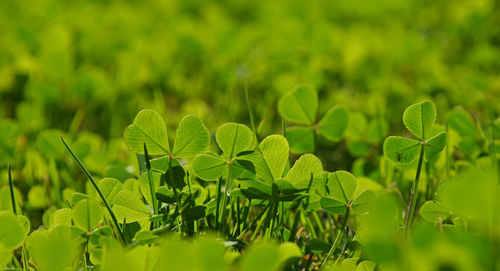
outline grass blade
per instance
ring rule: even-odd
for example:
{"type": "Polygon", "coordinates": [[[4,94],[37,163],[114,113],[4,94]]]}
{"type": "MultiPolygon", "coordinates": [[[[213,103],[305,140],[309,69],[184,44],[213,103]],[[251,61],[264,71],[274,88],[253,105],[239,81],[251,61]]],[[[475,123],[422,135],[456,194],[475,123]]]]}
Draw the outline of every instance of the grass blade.
{"type": "Polygon", "coordinates": [[[11,200],[13,210],[14,214],[18,215],[17,214],[15,199],[14,191],[13,182],[11,174],[11,166],[9,162],[8,167],[8,174],[9,184],[11,200]]]}
{"type": "Polygon", "coordinates": [[[77,163],[96,189],[103,202],[111,217],[122,242],[125,242],[125,239],[117,220],[115,215],[111,209],[104,196],[91,175],[71,149],[67,144],[63,138],[62,136],[61,139],[63,143],[77,163]]]}

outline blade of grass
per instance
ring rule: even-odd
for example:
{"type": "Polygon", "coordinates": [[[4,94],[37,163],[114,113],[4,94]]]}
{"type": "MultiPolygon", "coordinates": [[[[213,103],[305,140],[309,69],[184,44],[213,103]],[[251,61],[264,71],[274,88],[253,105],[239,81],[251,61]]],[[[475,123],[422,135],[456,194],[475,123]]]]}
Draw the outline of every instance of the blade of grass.
{"type": "Polygon", "coordinates": [[[125,239],[115,215],[111,209],[107,201],[90,173],[84,166],[65,141],[62,136],[61,139],[63,143],[74,159],[88,178],[91,182],[94,187],[97,191],[112,219],[117,231],[121,241],[125,243],[125,239]]]}
{"type": "Polygon", "coordinates": [[[14,189],[12,177],[11,172],[11,165],[12,164],[8,163],[8,174],[9,184],[11,200],[13,212],[17,215],[16,205],[15,200],[14,189]]]}
{"type": "Polygon", "coordinates": [[[253,113],[250,102],[248,90],[248,84],[245,80],[245,96],[248,109],[251,126],[253,132],[257,137],[257,132],[254,119],[253,113]]]}

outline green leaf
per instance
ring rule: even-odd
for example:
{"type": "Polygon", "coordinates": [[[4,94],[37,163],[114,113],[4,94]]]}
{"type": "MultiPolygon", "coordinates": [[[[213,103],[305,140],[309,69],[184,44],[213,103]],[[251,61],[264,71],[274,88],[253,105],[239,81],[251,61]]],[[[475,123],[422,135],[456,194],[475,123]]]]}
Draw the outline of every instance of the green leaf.
{"type": "Polygon", "coordinates": [[[352,198],[356,189],[357,181],[356,177],[352,174],[346,171],[340,170],[329,174],[328,177],[327,187],[329,188],[329,196],[336,200],[342,202],[347,203],[352,200],[352,198]]]}
{"type": "Polygon", "coordinates": [[[263,140],[260,144],[260,149],[268,167],[271,172],[274,179],[278,179],[282,177],[285,169],[288,163],[289,149],[287,139],[280,135],[270,135],[263,140]]]}
{"type": "Polygon", "coordinates": [[[70,270],[72,265],[78,256],[78,246],[82,243],[72,237],[72,228],[70,227],[62,225],[49,230],[38,230],[31,234],[27,239],[27,247],[31,257],[38,270],[45,271],[57,271],[70,270]]]}
{"type": "Polygon", "coordinates": [[[252,146],[253,133],[246,125],[234,123],[226,123],[217,129],[216,134],[216,140],[218,145],[223,152],[224,157],[231,159],[236,156],[240,153],[244,151],[250,150],[252,146]]]}
{"type": "Polygon", "coordinates": [[[174,156],[186,159],[192,159],[196,155],[206,150],[206,149],[210,142],[210,135],[208,130],[205,126],[203,122],[196,116],[190,115],[183,118],[179,124],[177,131],[173,149],[173,154],[174,156]]]}
{"type": "Polygon", "coordinates": [[[320,205],[323,209],[331,214],[343,214],[347,211],[347,207],[345,203],[336,200],[331,198],[326,197],[322,197],[320,200],[320,205]]]}
{"type": "Polygon", "coordinates": [[[242,257],[240,262],[242,271],[253,271],[257,270],[262,271],[268,271],[277,270],[279,263],[279,252],[276,246],[272,244],[268,243],[259,243],[251,247],[246,254],[242,257]]]}
{"type": "Polygon", "coordinates": [[[281,115],[282,115],[288,120],[295,123],[300,124],[312,124],[315,122],[318,105],[318,96],[315,90],[310,86],[302,85],[297,87],[283,96],[280,100],[278,105],[278,109],[281,115]]]}
{"type": "Polygon", "coordinates": [[[71,226],[72,224],[73,210],[69,208],[62,208],[52,213],[49,219],[49,224],[50,228],[52,228],[61,225],[71,226]]]}
{"type": "Polygon", "coordinates": [[[31,206],[37,208],[45,208],[48,204],[48,198],[47,196],[45,187],[41,185],[36,185],[32,187],[28,193],[28,201],[31,206]]]}
{"type": "Polygon", "coordinates": [[[442,132],[427,140],[425,148],[425,159],[428,161],[434,157],[441,152],[444,148],[446,144],[446,132],[442,132]]]}
{"type": "Polygon", "coordinates": [[[89,232],[93,229],[97,227],[103,218],[104,212],[101,206],[94,200],[85,199],[78,202],[73,209],[73,220],[75,223],[75,225],[89,232]]]}
{"type": "Polygon", "coordinates": [[[471,138],[475,137],[477,132],[475,124],[473,119],[470,115],[465,109],[459,107],[453,109],[450,114],[448,119],[449,127],[454,130],[462,137],[467,137],[471,138]]]}
{"type": "Polygon", "coordinates": [[[238,194],[250,199],[262,199],[267,200],[271,198],[272,194],[272,190],[271,186],[263,182],[255,180],[237,180],[235,186],[239,188],[232,190],[231,195],[238,194]]]}
{"type": "Polygon", "coordinates": [[[379,143],[381,141],[386,137],[388,128],[387,121],[383,120],[376,119],[371,121],[368,127],[367,140],[369,142],[373,144],[379,143]]]}
{"type": "Polygon", "coordinates": [[[132,124],[127,127],[124,134],[124,138],[126,143],[130,149],[137,153],[144,153],[144,144],[146,144],[149,154],[154,155],[167,154],[170,150],[167,136],[167,132],[164,120],[163,119],[160,114],[153,110],[149,109],[146,109],[139,112],[135,118],[132,124]]]}
{"type": "Polygon", "coordinates": [[[308,127],[303,127],[298,126],[292,127],[287,129],[286,137],[290,145],[290,151],[295,154],[300,154],[313,152],[315,149],[315,135],[314,130],[308,127]]]}
{"type": "Polygon", "coordinates": [[[426,220],[432,223],[434,223],[438,222],[439,217],[443,220],[445,220],[449,215],[450,211],[437,202],[435,201],[426,201],[422,206],[419,211],[421,216],[426,220]]]}
{"type": "Polygon", "coordinates": [[[307,188],[311,180],[311,176],[313,179],[320,178],[323,170],[321,161],[315,156],[311,154],[305,154],[298,159],[290,170],[285,178],[287,182],[297,189],[303,189],[307,188]]]}
{"type": "Polygon", "coordinates": [[[436,111],[435,107],[433,103],[429,101],[418,103],[410,106],[406,108],[403,114],[403,121],[407,129],[414,135],[418,138],[422,140],[426,140],[428,133],[429,133],[436,118],[436,111]]]}
{"type": "Polygon", "coordinates": [[[116,195],[115,203],[112,209],[115,214],[118,221],[122,223],[125,218],[127,223],[133,222],[146,219],[151,215],[151,212],[141,200],[132,192],[127,190],[123,190],[116,195]]]}
{"type": "Polygon", "coordinates": [[[27,234],[23,225],[18,217],[12,213],[7,211],[0,211],[0,244],[5,248],[12,250],[16,248],[22,244],[27,234]]]}
{"type": "Polygon", "coordinates": [[[353,201],[351,205],[353,212],[357,214],[363,214],[367,212],[368,212],[369,208],[375,199],[375,193],[371,190],[365,190],[359,194],[353,201]]]}
{"type": "Polygon", "coordinates": [[[163,202],[167,203],[172,204],[176,202],[176,199],[174,194],[173,191],[164,186],[161,186],[161,187],[157,189],[156,194],[157,199],[163,202]]]}
{"type": "Polygon", "coordinates": [[[328,111],[318,124],[318,129],[320,134],[329,140],[335,142],[340,140],[343,136],[348,126],[349,122],[349,113],[347,109],[343,106],[335,106],[328,111]]]}
{"type": "Polygon", "coordinates": [[[216,154],[208,152],[208,153],[198,155],[195,158],[192,165],[194,173],[198,178],[208,181],[216,181],[222,174],[227,165],[227,163],[223,158],[216,154]]]}
{"type": "Polygon", "coordinates": [[[412,139],[396,136],[389,136],[384,142],[383,150],[386,157],[390,160],[395,163],[402,164],[410,164],[416,160],[420,151],[421,144],[418,140],[412,139]]]}
{"type": "MultiPolygon", "coordinates": [[[[107,202],[112,205],[113,204],[117,194],[122,190],[123,190],[123,185],[121,182],[114,178],[103,178],[98,182],[98,186],[107,202]]],[[[100,197],[98,201],[101,201],[100,197]]]]}

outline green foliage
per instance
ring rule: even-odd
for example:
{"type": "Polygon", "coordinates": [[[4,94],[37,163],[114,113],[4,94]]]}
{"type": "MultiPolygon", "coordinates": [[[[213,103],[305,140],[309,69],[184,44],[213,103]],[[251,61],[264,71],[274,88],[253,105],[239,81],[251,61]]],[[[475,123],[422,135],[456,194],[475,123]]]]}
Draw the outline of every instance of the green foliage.
{"type": "Polygon", "coordinates": [[[493,0],[421,1],[302,1],[292,4],[282,1],[67,1],[47,0],[29,2],[0,0],[0,174],[0,270],[416,270],[497,270],[500,238],[499,163],[500,156],[499,81],[499,5],[493,0]]]}
{"type": "Polygon", "coordinates": [[[153,155],[170,153],[170,149],[168,141],[166,127],[163,119],[159,113],[149,109],[146,109],[139,112],[133,122],[125,131],[124,138],[129,148],[138,153],[143,153],[145,143],[148,148],[149,153],[153,155]]]}

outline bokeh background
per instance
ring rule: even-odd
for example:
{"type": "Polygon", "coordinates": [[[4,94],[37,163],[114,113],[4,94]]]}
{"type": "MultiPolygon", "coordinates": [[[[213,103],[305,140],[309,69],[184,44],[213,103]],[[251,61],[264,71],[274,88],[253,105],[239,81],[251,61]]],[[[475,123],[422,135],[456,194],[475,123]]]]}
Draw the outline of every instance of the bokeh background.
{"type": "Polygon", "coordinates": [[[354,110],[373,116],[378,107],[391,122],[391,127],[400,127],[400,114],[406,106],[422,99],[432,99],[441,111],[458,104],[478,113],[496,112],[500,104],[496,102],[500,89],[500,15],[498,2],[493,0],[423,1],[399,1],[395,0],[365,1],[338,0],[334,1],[240,1],[230,0],[210,1],[200,0],[178,1],[100,1],[84,0],[68,1],[52,0],[26,1],[0,0],[0,118],[21,121],[23,131],[32,136],[44,128],[55,128],[67,131],[78,116],[75,129],[91,131],[107,139],[119,137],[138,111],[143,108],[153,108],[163,113],[168,124],[174,127],[185,114],[198,114],[212,130],[225,121],[249,122],[243,91],[247,83],[257,120],[266,120],[261,127],[263,133],[279,131],[280,119],[275,105],[281,95],[301,83],[312,84],[320,94],[320,114],[335,104],[344,104],[354,110]]]}

